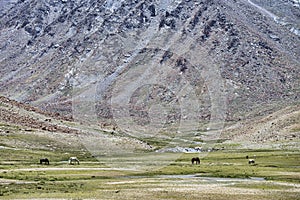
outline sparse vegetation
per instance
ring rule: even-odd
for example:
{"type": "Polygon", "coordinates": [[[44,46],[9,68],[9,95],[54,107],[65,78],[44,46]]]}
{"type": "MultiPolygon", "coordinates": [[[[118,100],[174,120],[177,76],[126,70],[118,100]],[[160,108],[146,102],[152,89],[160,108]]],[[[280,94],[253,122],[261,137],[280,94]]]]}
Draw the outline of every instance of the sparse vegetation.
{"type": "MultiPolygon", "coordinates": [[[[4,198],[34,198],[41,197],[54,198],[71,197],[86,198],[93,194],[95,198],[111,199],[110,195],[116,195],[120,192],[129,198],[136,196],[151,199],[148,195],[151,194],[159,198],[163,198],[173,190],[176,195],[170,199],[181,199],[183,194],[188,195],[187,191],[192,190],[197,193],[192,187],[206,187],[207,182],[216,187],[225,188],[231,187],[238,191],[236,195],[226,193],[204,194],[211,198],[218,198],[230,196],[234,199],[238,197],[246,197],[245,193],[250,189],[261,193],[257,199],[265,199],[265,195],[264,191],[269,191],[278,199],[284,194],[285,190],[290,190],[289,197],[295,197],[300,186],[299,151],[250,150],[240,150],[212,152],[201,159],[201,165],[191,165],[190,158],[200,154],[178,154],[178,159],[166,166],[153,162],[157,165],[157,169],[148,171],[140,171],[121,169],[112,169],[103,162],[96,160],[88,153],[84,156],[80,157],[81,165],[71,166],[65,162],[68,156],[63,152],[52,152],[33,150],[19,150],[5,149],[1,155],[0,166],[0,195],[4,198]],[[42,156],[47,156],[50,160],[50,165],[38,165],[38,158],[42,156]],[[248,165],[246,155],[253,157],[255,154],[256,165],[248,165]],[[186,191],[182,190],[176,190],[173,185],[176,181],[177,187],[184,187],[186,191]],[[225,186],[217,185],[219,178],[225,186]],[[262,179],[257,178],[251,179],[253,177],[259,177],[262,179]],[[245,179],[249,181],[240,182],[245,179]],[[146,193],[139,193],[144,190],[146,193]],[[215,176],[215,180],[210,178],[215,176]]],[[[126,162],[126,158],[122,158],[122,162],[126,162]]],[[[119,161],[116,158],[114,162],[119,161]]]]}

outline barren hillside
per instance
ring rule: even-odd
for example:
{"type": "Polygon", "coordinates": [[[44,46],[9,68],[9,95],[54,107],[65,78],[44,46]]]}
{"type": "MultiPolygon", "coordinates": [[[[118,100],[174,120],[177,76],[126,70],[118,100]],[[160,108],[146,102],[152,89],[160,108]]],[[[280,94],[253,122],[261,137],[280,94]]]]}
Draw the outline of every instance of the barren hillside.
{"type": "MultiPolygon", "coordinates": [[[[196,121],[202,126],[210,121],[237,122],[265,116],[292,105],[299,104],[300,82],[300,74],[299,1],[274,1],[227,0],[160,1],[144,0],[140,1],[128,0],[123,1],[43,0],[29,0],[17,1],[1,1],[0,20],[0,95],[36,106],[43,110],[58,112],[83,122],[90,121],[105,124],[115,124],[124,131],[127,126],[141,126],[146,129],[164,121],[162,128],[169,127],[178,128],[184,122],[196,121]]],[[[36,124],[42,127],[45,122],[36,124]]],[[[24,124],[28,123],[20,120],[24,124]]]]}
{"type": "MultiPolygon", "coordinates": [[[[125,148],[128,146],[135,150],[144,150],[151,149],[149,145],[139,140],[118,134],[114,134],[113,130],[105,130],[97,129],[97,126],[85,126],[72,121],[69,119],[61,116],[57,113],[44,112],[29,105],[17,102],[4,97],[0,97],[0,148],[23,149],[43,150],[52,151],[69,151],[85,153],[87,148],[86,143],[91,140],[98,141],[113,147],[120,145],[125,148]]],[[[106,148],[103,148],[103,154],[105,154],[106,148]]],[[[93,149],[89,149],[91,153],[93,149]]]]}

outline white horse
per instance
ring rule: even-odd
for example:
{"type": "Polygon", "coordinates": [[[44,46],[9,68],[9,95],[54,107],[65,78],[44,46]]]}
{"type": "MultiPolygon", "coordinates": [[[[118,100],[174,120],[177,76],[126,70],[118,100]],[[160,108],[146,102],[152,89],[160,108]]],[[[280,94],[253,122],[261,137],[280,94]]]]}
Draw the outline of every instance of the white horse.
{"type": "Polygon", "coordinates": [[[248,163],[251,164],[255,164],[255,160],[253,159],[249,159],[248,163]]]}
{"type": "Polygon", "coordinates": [[[69,160],[69,164],[73,164],[77,163],[79,166],[80,163],[78,159],[76,158],[78,157],[70,157],[69,160]]]}

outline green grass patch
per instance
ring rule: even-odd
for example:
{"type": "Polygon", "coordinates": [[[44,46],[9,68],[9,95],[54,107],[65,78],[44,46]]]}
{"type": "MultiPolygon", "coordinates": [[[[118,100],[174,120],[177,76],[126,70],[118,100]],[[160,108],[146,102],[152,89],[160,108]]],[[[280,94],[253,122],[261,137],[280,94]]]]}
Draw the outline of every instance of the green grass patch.
{"type": "MultiPolygon", "coordinates": [[[[0,178],[5,180],[16,181],[9,184],[0,184],[0,196],[7,199],[16,198],[22,199],[26,197],[37,198],[59,198],[63,197],[74,198],[78,197],[83,198],[89,198],[91,194],[105,195],[109,198],[114,195],[127,191],[127,196],[132,191],[146,191],[152,188],[157,190],[158,185],[168,183],[172,189],[177,181],[169,178],[165,178],[160,175],[193,175],[197,177],[243,178],[259,177],[269,180],[284,182],[300,183],[300,165],[299,161],[300,151],[246,150],[216,151],[206,154],[202,158],[200,154],[174,154],[177,159],[172,162],[165,165],[158,162],[145,162],[142,159],[147,161],[148,157],[144,158],[140,159],[138,165],[146,165],[151,164],[155,170],[141,171],[115,170],[107,168],[113,163],[100,162],[93,158],[87,153],[79,157],[81,165],[68,165],[66,161],[70,156],[63,151],[21,150],[2,149],[0,161],[0,178]],[[50,165],[38,165],[39,157],[48,157],[50,160],[50,165]],[[201,160],[201,165],[191,165],[191,157],[199,156],[201,160]],[[255,158],[256,165],[248,165],[247,155],[251,158],[255,158]],[[79,168],[106,168],[107,169],[93,169],[83,170],[79,168]],[[47,170],[47,168],[57,168],[60,170],[47,170]],[[30,170],[20,171],[26,167],[30,170]],[[33,169],[37,168],[43,168],[38,171],[33,169]],[[75,168],[71,171],[69,168],[75,168]]],[[[246,182],[242,182],[229,186],[239,188],[275,191],[280,190],[290,189],[290,186],[279,186],[271,182],[267,182],[251,184],[246,182]]],[[[119,158],[107,159],[106,161],[126,163],[134,162],[133,158],[124,156],[119,158]]],[[[161,192],[153,194],[160,198],[166,195],[165,193],[161,192]]],[[[171,155],[170,153],[162,153],[167,157],[171,155]]],[[[178,192],[178,199],[183,198],[178,192]]],[[[116,199],[121,198],[116,195],[116,199]]]]}
{"type": "Polygon", "coordinates": [[[142,173],[137,175],[148,175],[155,176],[153,175],[189,174],[201,174],[201,176],[206,176],[230,178],[238,178],[261,177],[270,180],[275,180],[291,182],[300,182],[300,159],[299,161],[300,153],[298,152],[267,151],[246,151],[242,153],[237,151],[235,152],[214,152],[207,154],[207,156],[201,159],[201,165],[192,165],[190,159],[195,156],[199,156],[199,154],[184,154],[173,163],[154,171],[147,173],[142,173]],[[255,157],[256,164],[252,165],[248,165],[248,159],[246,159],[246,154],[251,158],[255,157]],[[298,173],[298,177],[294,175],[298,173]]]}
{"type": "Polygon", "coordinates": [[[143,139],[144,141],[145,142],[154,147],[156,148],[154,149],[159,149],[164,147],[168,145],[169,143],[170,142],[162,139],[152,138],[145,138],[143,139]]]}

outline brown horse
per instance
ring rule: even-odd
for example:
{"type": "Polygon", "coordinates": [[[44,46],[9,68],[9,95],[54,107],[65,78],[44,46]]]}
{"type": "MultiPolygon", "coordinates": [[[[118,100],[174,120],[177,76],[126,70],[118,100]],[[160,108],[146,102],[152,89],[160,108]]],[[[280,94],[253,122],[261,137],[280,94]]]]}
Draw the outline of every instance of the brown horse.
{"type": "Polygon", "coordinates": [[[196,164],[200,164],[200,160],[199,157],[195,157],[191,159],[192,164],[194,164],[194,161],[196,164]]]}

